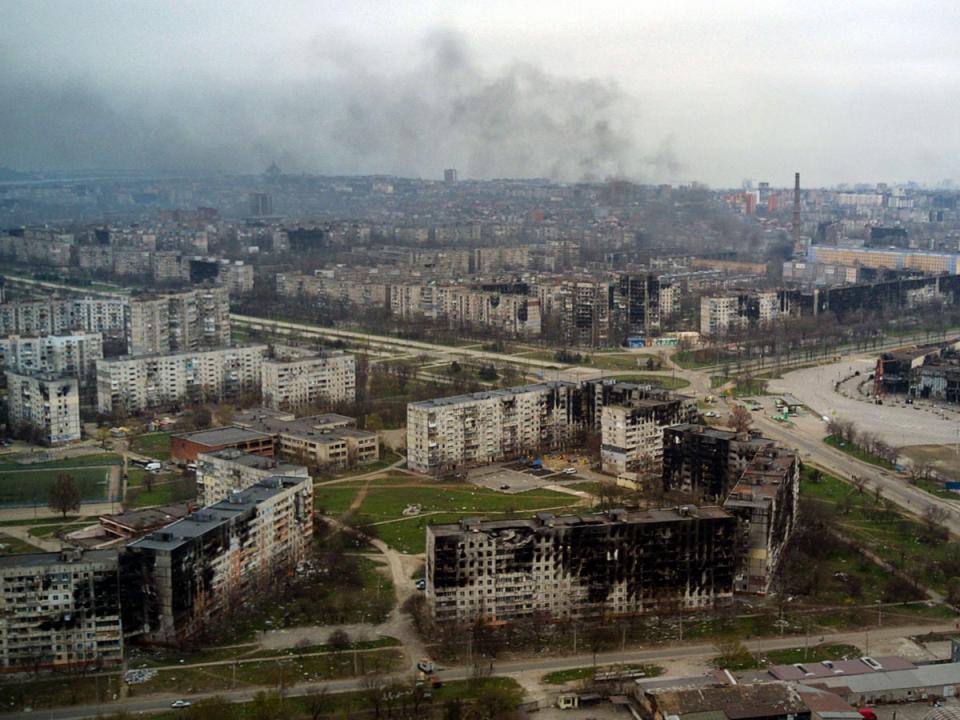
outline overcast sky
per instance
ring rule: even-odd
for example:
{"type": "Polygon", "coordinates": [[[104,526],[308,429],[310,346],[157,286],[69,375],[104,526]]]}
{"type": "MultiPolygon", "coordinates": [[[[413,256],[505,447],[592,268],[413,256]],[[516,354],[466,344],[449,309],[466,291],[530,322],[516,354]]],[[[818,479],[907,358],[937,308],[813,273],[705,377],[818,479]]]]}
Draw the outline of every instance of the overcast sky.
{"type": "Polygon", "coordinates": [[[640,1],[626,2],[408,2],[243,0],[186,2],[0,0],[0,164],[20,169],[108,168],[258,173],[274,160],[287,172],[390,174],[439,178],[444,167],[457,167],[463,177],[545,176],[571,180],[619,176],[645,181],[705,181],[715,186],[738,185],[744,177],[788,186],[799,169],[807,186],[851,182],[960,179],[955,165],[960,154],[960,2],[951,2],[640,1]]]}

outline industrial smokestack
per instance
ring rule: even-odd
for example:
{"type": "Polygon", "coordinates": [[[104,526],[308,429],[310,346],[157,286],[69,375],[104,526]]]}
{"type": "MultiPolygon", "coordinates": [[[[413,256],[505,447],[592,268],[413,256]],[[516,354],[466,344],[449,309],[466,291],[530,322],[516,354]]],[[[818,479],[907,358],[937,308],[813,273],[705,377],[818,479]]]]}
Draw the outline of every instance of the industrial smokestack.
{"type": "Polygon", "coordinates": [[[798,255],[802,252],[801,243],[800,199],[800,174],[796,171],[795,176],[794,198],[792,222],[792,238],[794,245],[794,254],[798,255]]]}

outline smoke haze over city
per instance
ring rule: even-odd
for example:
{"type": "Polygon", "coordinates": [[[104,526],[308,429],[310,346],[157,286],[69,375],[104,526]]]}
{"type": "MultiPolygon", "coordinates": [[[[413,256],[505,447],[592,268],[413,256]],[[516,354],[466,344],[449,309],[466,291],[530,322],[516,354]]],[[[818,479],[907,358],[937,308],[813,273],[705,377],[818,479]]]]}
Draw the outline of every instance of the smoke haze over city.
{"type": "Polygon", "coordinates": [[[894,3],[829,5],[679,3],[677,9],[600,5],[483,3],[468,8],[431,2],[393,6],[370,3],[206,3],[200,8],[183,4],[7,2],[0,37],[0,164],[23,170],[119,169],[149,172],[258,172],[275,161],[287,172],[437,176],[442,167],[458,167],[463,178],[542,177],[570,180],[622,177],[648,182],[700,181],[731,186],[748,176],[789,183],[789,169],[809,165],[812,185],[872,180],[936,182],[951,176],[960,138],[950,107],[960,81],[954,44],[959,14],[954,4],[927,2],[915,5],[908,16],[894,3]]]}

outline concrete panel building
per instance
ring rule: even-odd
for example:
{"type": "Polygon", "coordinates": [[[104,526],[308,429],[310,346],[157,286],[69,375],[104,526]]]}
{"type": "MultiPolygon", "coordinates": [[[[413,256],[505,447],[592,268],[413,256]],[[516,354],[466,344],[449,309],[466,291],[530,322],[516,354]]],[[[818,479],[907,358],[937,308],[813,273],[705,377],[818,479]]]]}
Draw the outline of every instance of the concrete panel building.
{"type": "Polygon", "coordinates": [[[184,462],[196,462],[203,453],[207,454],[228,449],[239,450],[246,453],[269,457],[273,457],[275,453],[274,438],[272,434],[235,426],[224,427],[179,434],[171,436],[171,456],[176,460],[184,462]]]}
{"type": "Polygon", "coordinates": [[[79,386],[75,377],[39,373],[29,374],[6,371],[9,425],[18,433],[27,432],[33,437],[47,444],[57,445],[80,440],[81,436],[79,386]]]}
{"type": "Polygon", "coordinates": [[[152,353],[161,353],[222,347],[230,344],[229,291],[228,287],[205,287],[175,293],[153,294],[137,296],[130,299],[129,347],[128,352],[134,355],[152,353]]]}
{"type": "Polygon", "coordinates": [[[278,579],[289,574],[307,557],[313,530],[313,491],[311,478],[273,476],[130,544],[123,560],[121,575],[129,594],[123,606],[126,632],[141,632],[147,640],[176,645],[220,622],[227,622],[232,612],[256,596],[265,594],[275,587],[278,579]]]}
{"type": "Polygon", "coordinates": [[[123,660],[123,649],[117,552],[109,550],[85,551],[71,549],[55,553],[0,556],[0,668],[6,671],[34,672],[40,669],[75,670],[85,666],[93,667],[102,664],[120,664],[123,660]]]}
{"type": "Polygon", "coordinates": [[[651,468],[661,468],[663,456],[663,434],[666,427],[694,421],[698,413],[695,399],[677,396],[666,398],[642,398],[626,404],[604,405],[601,411],[601,463],[603,472],[616,475],[634,471],[644,464],[651,468]]]}
{"type": "Polygon", "coordinates": [[[210,505],[229,498],[233,493],[244,490],[260,481],[275,475],[290,477],[310,477],[306,467],[281,462],[271,457],[249,454],[232,448],[208,453],[202,453],[197,456],[196,480],[197,488],[197,503],[202,506],[210,505]]]}
{"type": "Polygon", "coordinates": [[[119,297],[104,298],[98,297],[56,298],[34,301],[13,302],[0,304],[0,336],[20,335],[25,336],[59,335],[76,331],[102,334],[105,343],[109,340],[126,347],[130,308],[128,299],[119,297]]]}
{"type": "Polygon", "coordinates": [[[557,517],[544,513],[529,519],[494,521],[467,518],[459,523],[427,526],[426,598],[435,620],[508,622],[541,613],[556,619],[712,608],[732,598],[735,563],[736,518],[719,508],[686,506],[678,509],[637,512],[615,510],[604,513],[557,517]]]}
{"type": "Polygon", "coordinates": [[[428,473],[487,463],[561,446],[574,438],[576,433],[584,428],[585,412],[583,407],[581,385],[557,381],[410,403],[407,409],[407,437],[408,467],[419,472],[428,473]]]}
{"type": "Polygon", "coordinates": [[[39,337],[11,335],[0,339],[0,367],[22,373],[50,373],[76,377],[81,387],[88,386],[95,387],[96,375],[96,362],[103,358],[102,334],[78,331],[59,335],[48,335],[39,337]]]}
{"type": "Polygon", "coordinates": [[[793,530],[797,517],[799,494],[800,460],[794,452],[778,447],[764,447],[757,451],[724,502],[723,509],[739,518],[744,556],[739,565],[734,588],[738,592],[762,595],[770,591],[782,553],[793,530]]]}
{"type": "Polygon", "coordinates": [[[107,414],[131,414],[153,409],[170,408],[182,403],[203,401],[212,399],[220,401],[260,389],[262,363],[267,354],[267,345],[248,345],[210,350],[190,351],[164,355],[148,355],[105,359],[97,362],[97,405],[100,412],[107,414]]]}
{"type": "Polygon", "coordinates": [[[328,352],[320,355],[304,357],[284,356],[264,360],[261,369],[261,387],[263,402],[268,407],[276,409],[289,409],[318,404],[333,404],[345,402],[353,402],[356,398],[356,373],[354,356],[341,352],[328,352]]]}

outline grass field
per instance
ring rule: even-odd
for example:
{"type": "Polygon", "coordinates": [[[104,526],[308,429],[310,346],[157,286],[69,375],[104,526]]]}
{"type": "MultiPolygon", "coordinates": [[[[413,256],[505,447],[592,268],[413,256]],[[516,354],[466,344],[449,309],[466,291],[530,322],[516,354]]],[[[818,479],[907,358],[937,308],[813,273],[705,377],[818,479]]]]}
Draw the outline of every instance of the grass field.
{"type": "Polygon", "coordinates": [[[33,466],[18,466],[18,470],[0,470],[0,505],[10,504],[25,505],[46,505],[49,495],[49,489],[60,473],[65,472],[72,476],[80,491],[82,499],[86,501],[106,500],[107,496],[109,472],[109,468],[96,468],[88,467],[33,470],[33,466]]]}
{"type": "Polygon", "coordinates": [[[135,508],[162,505],[188,500],[196,497],[196,484],[195,479],[170,475],[155,475],[152,489],[148,490],[143,483],[146,473],[136,479],[131,473],[129,480],[136,484],[128,485],[126,501],[129,506],[135,508]]]}
{"type": "Polygon", "coordinates": [[[653,678],[662,675],[664,671],[662,667],[654,665],[627,664],[622,666],[608,667],[587,667],[575,668],[551,672],[544,675],[541,680],[547,684],[557,685],[575,681],[593,678],[595,671],[602,672],[636,670],[642,670],[644,678],[653,678]]]}
{"type": "Polygon", "coordinates": [[[170,439],[171,433],[167,432],[155,432],[138,436],[132,439],[130,446],[131,451],[159,460],[168,460],[170,457],[170,439]]]}
{"type": "Polygon", "coordinates": [[[54,461],[31,463],[0,463],[0,472],[11,470],[32,470],[73,468],[112,465],[118,465],[122,463],[122,457],[114,453],[99,453],[54,461]]]}
{"type": "MultiPolygon", "coordinates": [[[[510,495],[461,483],[437,483],[421,482],[405,476],[369,482],[367,493],[357,512],[359,524],[374,526],[380,538],[402,552],[423,553],[427,523],[453,522],[470,515],[526,513],[545,508],[558,508],[558,512],[568,509],[577,502],[571,495],[547,490],[536,490],[516,495],[510,495]],[[412,505],[421,505],[421,511],[417,516],[403,517],[404,509],[412,505]]],[[[363,486],[362,482],[317,487],[315,491],[315,506],[326,514],[336,516],[345,513],[363,486]]]]}
{"type": "Polygon", "coordinates": [[[858,445],[846,443],[838,437],[834,435],[829,435],[823,439],[824,443],[861,461],[886,469],[893,469],[893,464],[887,460],[879,457],[865,450],[858,445]]]}
{"type": "MultiPolygon", "coordinates": [[[[937,565],[956,556],[957,544],[947,542],[923,542],[928,530],[923,523],[897,511],[882,498],[878,501],[874,493],[868,490],[862,492],[825,472],[818,482],[811,481],[810,467],[805,467],[801,489],[801,496],[817,501],[820,508],[834,516],[839,531],[862,547],[868,548],[879,557],[905,572],[921,584],[939,591],[945,591],[947,580],[937,565]]],[[[872,602],[880,598],[883,591],[883,582],[890,575],[874,564],[858,561],[854,566],[851,559],[842,556],[837,562],[846,567],[826,567],[827,572],[864,572],[862,595],[856,602],[872,602]]],[[[838,591],[838,601],[852,602],[847,593],[838,591]]]]}
{"type": "Polygon", "coordinates": [[[648,370],[646,362],[652,357],[656,363],[657,359],[655,355],[636,353],[594,353],[591,358],[589,363],[584,362],[583,365],[608,370],[648,370]]]}
{"type": "Polygon", "coordinates": [[[815,662],[826,660],[834,661],[861,656],[860,649],[855,646],[847,644],[820,644],[808,648],[800,647],[777,650],[772,650],[761,655],[759,659],[773,665],[802,663],[810,661],[815,662]]]}

